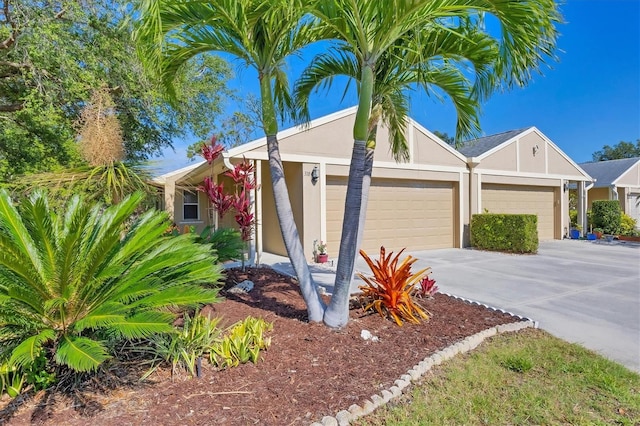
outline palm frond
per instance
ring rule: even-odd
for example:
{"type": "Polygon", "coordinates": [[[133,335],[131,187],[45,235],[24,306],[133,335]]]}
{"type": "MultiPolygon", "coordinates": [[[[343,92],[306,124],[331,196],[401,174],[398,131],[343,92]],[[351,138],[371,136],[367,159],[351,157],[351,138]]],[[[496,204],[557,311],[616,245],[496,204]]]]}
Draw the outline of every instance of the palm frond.
{"type": "Polygon", "coordinates": [[[105,361],[110,358],[106,348],[102,343],[83,337],[76,337],[67,335],[63,335],[58,345],[55,355],[55,359],[58,364],[65,365],[76,371],[83,372],[95,370],[105,361]]]}

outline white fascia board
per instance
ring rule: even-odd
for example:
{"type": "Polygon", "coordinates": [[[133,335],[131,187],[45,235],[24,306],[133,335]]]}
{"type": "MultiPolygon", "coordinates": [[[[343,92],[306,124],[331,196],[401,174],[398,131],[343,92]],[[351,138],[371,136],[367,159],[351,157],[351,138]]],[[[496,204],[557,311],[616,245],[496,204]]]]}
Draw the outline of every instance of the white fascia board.
{"type": "Polygon", "coordinates": [[[193,170],[196,169],[207,161],[201,161],[201,162],[190,165],[168,173],[161,175],[157,177],[152,180],[153,181],[160,184],[165,184],[168,179],[175,180],[179,179],[193,170]]]}
{"type": "Polygon", "coordinates": [[[466,163],[468,158],[465,156],[450,145],[443,141],[438,137],[413,119],[409,117],[409,124],[411,125],[431,138],[448,151],[466,163]]]}
{"type": "MultiPolygon", "coordinates": [[[[445,166],[409,163],[384,162],[374,161],[373,168],[401,169],[411,170],[455,172],[470,173],[465,165],[460,167],[454,166],[445,166]]],[[[309,155],[287,154],[282,154],[281,158],[283,162],[288,162],[335,165],[343,165],[350,166],[351,158],[322,157],[309,155]]],[[[268,153],[260,152],[253,152],[245,158],[255,160],[268,160],[268,153]]]]}
{"type": "MultiPolygon", "coordinates": [[[[618,186],[617,184],[620,179],[625,175],[633,168],[640,163],[640,160],[639,160],[633,164],[626,170],[617,177],[612,183],[612,185],[614,185],[618,186]]],[[[622,186],[624,187],[635,188],[635,186],[622,186]]]]}
{"type": "MultiPolygon", "coordinates": [[[[554,143],[542,132],[534,126],[527,131],[520,134],[523,135],[533,132],[535,132],[541,137],[550,145],[565,159],[569,162],[585,177],[584,181],[594,181],[594,179],[587,173],[554,143]]],[[[571,180],[576,180],[575,178],[571,180]]]]}
{"type": "Polygon", "coordinates": [[[519,139],[519,138],[532,132],[535,127],[532,127],[516,135],[510,139],[485,152],[479,156],[473,158],[477,161],[480,162],[485,158],[502,149],[519,139]]]}
{"type": "Polygon", "coordinates": [[[559,179],[590,182],[594,180],[589,177],[577,178],[576,176],[572,176],[557,174],[534,173],[522,172],[516,172],[500,170],[482,169],[481,172],[483,175],[506,176],[517,178],[521,177],[526,178],[546,179],[550,179],[554,180],[559,179]]]}

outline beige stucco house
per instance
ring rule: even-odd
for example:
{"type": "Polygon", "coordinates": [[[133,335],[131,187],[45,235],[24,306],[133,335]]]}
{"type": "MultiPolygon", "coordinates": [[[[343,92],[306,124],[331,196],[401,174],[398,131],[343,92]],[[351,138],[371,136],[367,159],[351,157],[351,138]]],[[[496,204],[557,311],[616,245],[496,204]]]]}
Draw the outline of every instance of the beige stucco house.
{"type": "MultiPolygon", "coordinates": [[[[583,185],[592,179],[535,127],[471,141],[458,152],[412,119],[406,129],[410,157],[408,162],[397,163],[390,153],[387,129],[379,128],[362,249],[375,252],[382,245],[394,251],[405,247],[409,250],[464,247],[468,244],[468,228],[472,214],[488,210],[495,213],[533,213],[539,216],[539,234],[541,239],[561,239],[569,225],[567,188],[569,181],[583,185]]],[[[326,240],[331,257],[338,254],[352,142],[352,130],[355,118],[355,107],[314,120],[306,129],[292,128],[279,133],[280,148],[293,210],[305,252],[311,259],[314,240],[326,240]]],[[[244,158],[255,163],[255,178],[260,185],[252,194],[257,222],[253,247],[258,256],[264,251],[286,255],[276,216],[269,171],[265,138],[226,151],[212,166],[204,162],[161,176],[156,181],[163,189],[164,205],[179,226],[192,225],[201,228],[208,224],[233,225],[231,214],[224,224],[216,224],[217,216],[209,206],[205,194],[188,190],[201,184],[206,175],[218,180],[229,179],[222,175],[233,163],[244,158]]]]}
{"type": "Polygon", "coordinates": [[[580,164],[581,168],[596,180],[588,192],[587,206],[590,210],[593,201],[598,200],[618,200],[621,206],[621,210],[635,219],[640,223],[640,157],[585,163],[580,164]]]}

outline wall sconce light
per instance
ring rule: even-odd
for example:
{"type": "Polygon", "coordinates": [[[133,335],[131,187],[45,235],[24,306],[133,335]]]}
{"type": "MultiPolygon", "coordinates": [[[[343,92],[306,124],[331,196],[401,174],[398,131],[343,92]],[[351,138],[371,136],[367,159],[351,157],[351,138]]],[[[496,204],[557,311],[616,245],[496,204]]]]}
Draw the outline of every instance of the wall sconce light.
{"type": "Polygon", "coordinates": [[[317,164],[313,169],[311,173],[311,180],[312,184],[316,184],[319,178],[319,170],[317,164]]]}
{"type": "Polygon", "coordinates": [[[539,146],[536,144],[533,148],[533,155],[535,156],[539,150],[539,146]]]}
{"type": "Polygon", "coordinates": [[[569,190],[569,181],[565,181],[563,185],[563,189],[565,193],[566,192],[569,190]]]}

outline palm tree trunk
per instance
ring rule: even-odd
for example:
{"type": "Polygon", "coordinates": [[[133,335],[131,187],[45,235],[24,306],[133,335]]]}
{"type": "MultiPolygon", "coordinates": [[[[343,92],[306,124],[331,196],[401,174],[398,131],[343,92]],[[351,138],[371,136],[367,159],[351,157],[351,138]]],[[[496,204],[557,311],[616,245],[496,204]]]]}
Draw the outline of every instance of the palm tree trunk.
{"type": "Polygon", "coordinates": [[[269,78],[261,78],[263,124],[267,140],[267,144],[269,163],[277,216],[286,250],[299,282],[302,295],[307,307],[309,322],[322,322],[325,309],[325,305],[312,278],[296,226],[285,179],[284,171],[279,149],[277,134],[277,125],[269,78]]]}
{"type": "Polygon", "coordinates": [[[368,125],[371,105],[373,86],[373,68],[369,65],[364,65],[362,71],[360,99],[354,127],[354,143],[347,186],[347,190],[338,262],[333,294],[329,305],[324,315],[324,323],[330,327],[336,328],[345,326],[348,322],[349,316],[349,306],[350,286],[353,279],[356,258],[362,236],[366,211],[366,201],[364,210],[362,209],[363,187],[367,154],[368,125]]]}

